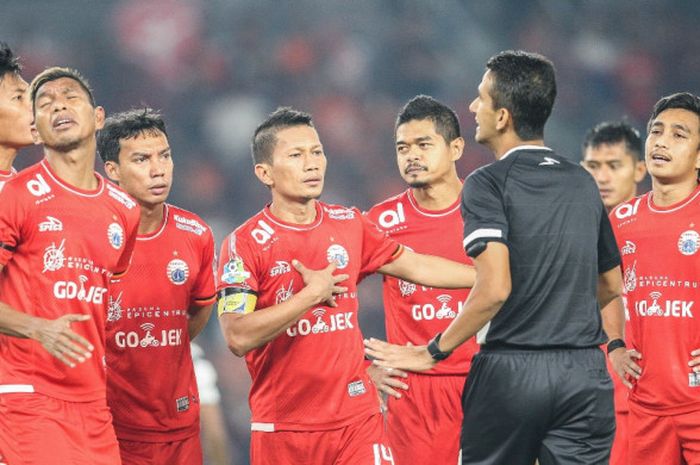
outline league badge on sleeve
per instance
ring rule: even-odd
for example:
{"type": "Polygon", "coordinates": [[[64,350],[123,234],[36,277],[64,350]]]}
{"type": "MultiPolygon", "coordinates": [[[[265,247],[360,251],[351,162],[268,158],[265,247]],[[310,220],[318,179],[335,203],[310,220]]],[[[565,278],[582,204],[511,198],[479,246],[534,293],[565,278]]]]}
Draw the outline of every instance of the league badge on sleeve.
{"type": "Polygon", "coordinates": [[[173,284],[177,285],[181,285],[185,283],[189,275],[189,268],[186,262],[180,259],[173,259],[168,263],[167,268],[167,274],[168,278],[173,284]]]}
{"type": "Polygon", "coordinates": [[[123,246],[124,240],[124,231],[122,227],[117,223],[113,223],[109,225],[107,233],[108,237],[110,243],[113,248],[118,250],[123,246]]]}
{"type": "Polygon", "coordinates": [[[700,234],[693,230],[689,230],[682,233],[679,238],[678,243],[678,248],[681,254],[688,256],[693,255],[697,252],[700,245],[700,234]]]}
{"type": "Polygon", "coordinates": [[[327,250],[327,257],[328,263],[335,262],[338,269],[344,269],[349,263],[349,255],[346,249],[342,246],[338,244],[332,244],[327,250]]]}
{"type": "Polygon", "coordinates": [[[224,266],[221,278],[222,282],[230,285],[243,283],[251,276],[249,272],[245,271],[243,262],[240,257],[235,257],[227,262],[224,266]]]}

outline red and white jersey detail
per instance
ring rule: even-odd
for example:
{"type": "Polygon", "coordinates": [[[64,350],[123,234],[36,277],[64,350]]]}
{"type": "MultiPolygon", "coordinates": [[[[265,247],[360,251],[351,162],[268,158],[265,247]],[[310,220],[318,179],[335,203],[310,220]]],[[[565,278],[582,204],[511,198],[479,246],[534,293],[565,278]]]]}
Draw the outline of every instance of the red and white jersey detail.
{"type": "Polygon", "coordinates": [[[114,419],[114,427],[119,439],[146,442],[167,442],[181,440],[199,433],[199,399],[191,356],[188,332],[188,310],[212,304],[216,298],[213,237],[210,229],[197,215],[167,204],[162,226],[152,234],[138,236],[129,273],[123,278],[113,283],[109,293],[106,330],[107,338],[107,397],[114,419]]]}
{"type": "Polygon", "coordinates": [[[13,168],[12,167],[9,171],[7,170],[0,170],[0,190],[1,192],[3,188],[5,184],[5,183],[17,175],[17,171],[13,168]]]}
{"type": "Polygon", "coordinates": [[[337,272],[351,276],[341,284],[349,289],[346,294],[336,296],[337,308],[317,304],[286,330],[269,343],[248,353],[246,360],[252,380],[250,399],[253,429],[263,431],[292,430],[324,430],[346,425],[379,411],[378,395],[365,371],[363,339],[358,323],[357,283],[364,277],[396,258],[402,250],[401,246],[380,231],[356,209],[317,202],[315,222],[307,225],[289,224],[273,216],[268,207],[251,218],[227,237],[222,245],[219,266],[219,282],[220,296],[237,292],[257,295],[255,310],[267,308],[285,301],[304,287],[302,276],[290,265],[294,258],[310,269],[323,269],[332,261],[337,262],[337,272]]]}
{"type": "Polygon", "coordinates": [[[36,341],[0,335],[0,388],[7,392],[18,389],[28,392],[36,391],[46,395],[68,401],[91,401],[105,398],[105,371],[104,364],[107,291],[110,280],[126,271],[134,245],[139,221],[139,207],[127,194],[95,173],[99,187],[91,192],[73,187],[58,179],[45,160],[26,169],[6,184],[0,196],[0,264],[4,265],[0,281],[0,300],[30,315],[52,320],[66,314],[84,314],[92,316],[90,320],[71,324],[73,331],[83,336],[95,346],[91,359],[71,369],[52,356],[36,341]]]}
{"type": "MultiPolygon", "coordinates": [[[[444,210],[432,211],[421,208],[414,197],[409,189],[374,206],[365,214],[381,229],[398,242],[415,252],[439,256],[462,263],[472,264],[462,245],[463,222],[460,211],[460,199],[444,210]]],[[[461,310],[469,292],[467,289],[453,290],[426,287],[384,275],[383,280],[383,297],[387,338],[389,342],[404,345],[409,342],[416,345],[426,344],[436,333],[444,331],[461,310]]],[[[447,359],[439,363],[425,374],[467,374],[474,354],[479,350],[474,337],[461,346],[447,359]]]]}
{"type": "Polygon", "coordinates": [[[609,215],[622,256],[624,290],[630,317],[631,337],[628,345],[643,354],[639,363],[643,374],[630,394],[630,401],[656,415],[674,415],[697,410],[700,406],[700,374],[694,373],[688,365],[692,351],[700,348],[700,186],[688,198],[677,204],[664,208],[654,205],[651,192],[619,206],[609,215]]]}

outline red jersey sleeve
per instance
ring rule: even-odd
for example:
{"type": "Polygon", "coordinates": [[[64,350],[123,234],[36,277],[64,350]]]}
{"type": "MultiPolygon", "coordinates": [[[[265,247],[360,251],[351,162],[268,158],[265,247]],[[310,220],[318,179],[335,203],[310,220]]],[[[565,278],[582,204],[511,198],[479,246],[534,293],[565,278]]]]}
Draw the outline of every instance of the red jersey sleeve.
{"type": "Polygon", "coordinates": [[[216,299],[215,264],[214,247],[214,241],[211,231],[208,227],[202,238],[202,259],[201,266],[192,291],[192,300],[194,305],[202,307],[214,303],[216,299]]]}
{"type": "Polygon", "coordinates": [[[363,238],[362,247],[362,265],[359,278],[361,279],[394,260],[401,254],[403,247],[378,228],[370,219],[358,212],[358,216],[362,223],[363,238]]]}
{"type": "Polygon", "coordinates": [[[137,204],[134,208],[124,211],[122,220],[125,227],[125,247],[119,259],[112,279],[115,280],[124,276],[128,270],[131,260],[137,237],[140,218],[140,206],[137,204]]]}
{"type": "Polygon", "coordinates": [[[5,265],[10,261],[18,244],[23,236],[22,228],[26,214],[26,207],[16,189],[16,185],[9,185],[0,192],[0,265],[5,265]]]}

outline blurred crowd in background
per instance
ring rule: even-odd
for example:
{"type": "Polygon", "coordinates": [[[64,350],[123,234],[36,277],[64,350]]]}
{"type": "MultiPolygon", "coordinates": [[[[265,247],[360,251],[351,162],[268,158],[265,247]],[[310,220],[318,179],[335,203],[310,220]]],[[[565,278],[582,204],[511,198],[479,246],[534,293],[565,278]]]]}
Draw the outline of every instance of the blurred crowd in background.
{"type": "MultiPolygon", "coordinates": [[[[699,1],[595,0],[568,2],[557,0],[431,0],[1,0],[0,5],[0,36],[22,57],[27,80],[46,67],[56,65],[76,67],[91,81],[98,102],[109,114],[136,106],[149,106],[163,111],[175,160],[175,184],[169,201],[202,216],[212,226],[218,241],[269,202],[269,194],[253,175],[249,144],[255,126],[278,106],[291,106],[313,113],[329,162],[323,201],[366,208],[405,189],[396,169],[393,133],[394,118],[403,104],[418,93],[429,94],[453,107],[460,117],[467,148],[458,165],[462,176],[493,160],[489,152],[473,142],[474,120],[466,108],[474,96],[488,57],[503,49],[523,49],[544,54],[557,66],[559,95],[544,137],[550,147],[578,162],[585,130],[603,120],[625,118],[642,131],[655,101],[664,94],[685,90],[700,94],[699,1]]],[[[241,465],[248,462],[249,413],[247,403],[249,380],[244,363],[227,351],[214,317],[198,341],[218,370],[234,462],[241,465]]],[[[360,320],[367,335],[384,335],[379,278],[370,278],[362,287],[360,320]]],[[[18,169],[38,160],[42,151],[34,148],[18,156],[18,169]]]]}

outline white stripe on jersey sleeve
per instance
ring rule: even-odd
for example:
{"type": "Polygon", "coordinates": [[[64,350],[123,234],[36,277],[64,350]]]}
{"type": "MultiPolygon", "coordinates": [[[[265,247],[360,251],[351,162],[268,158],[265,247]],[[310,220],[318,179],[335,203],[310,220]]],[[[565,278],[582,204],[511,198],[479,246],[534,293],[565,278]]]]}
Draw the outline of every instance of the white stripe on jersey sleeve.
{"type": "Polygon", "coordinates": [[[502,238],[503,235],[501,230],[497,229],[483,228],[474,231],[466,237],[463,241],[463,246],[465,247],[473,241],[473,240],[481,238],[502,238]]]}

